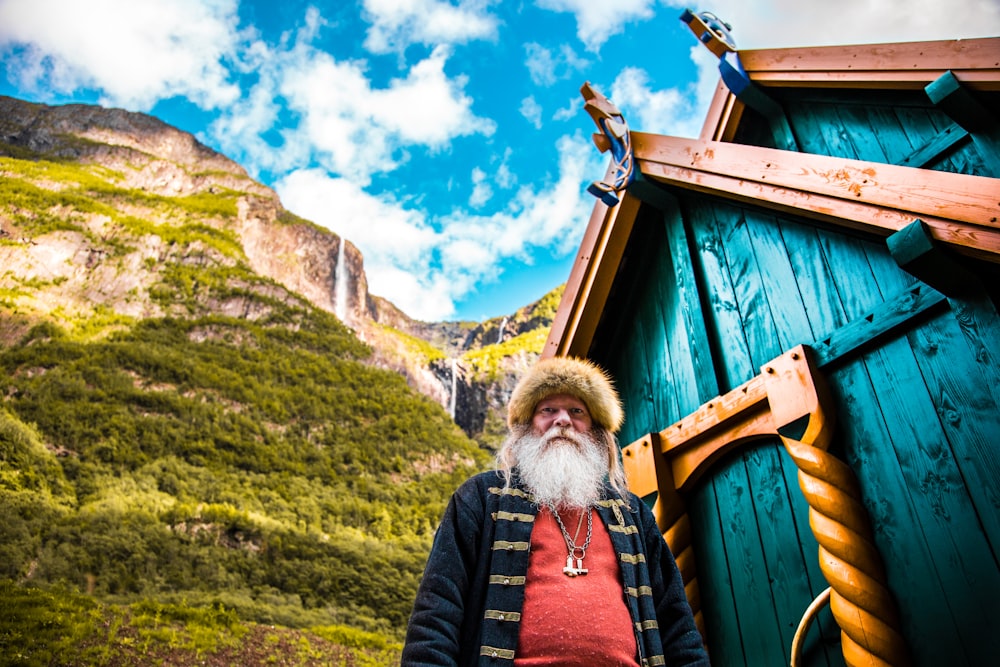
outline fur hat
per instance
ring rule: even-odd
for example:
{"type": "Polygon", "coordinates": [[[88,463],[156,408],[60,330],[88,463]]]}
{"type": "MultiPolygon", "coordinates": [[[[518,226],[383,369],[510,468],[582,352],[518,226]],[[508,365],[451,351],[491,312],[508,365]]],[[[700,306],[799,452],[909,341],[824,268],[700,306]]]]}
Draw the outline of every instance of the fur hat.
{"type": "Polygon", "coordinates": [[[566,394],[576,397],[586,405],[594,423],[614,434],[621,427],[624,417],[619,397],[607,372],[588,360],[568,357],[554,357],[541,360],[521,378],[512,393],[508,408],[508,426],[531,423],[536,405],[546,397],[557,394],[566,394]]]}

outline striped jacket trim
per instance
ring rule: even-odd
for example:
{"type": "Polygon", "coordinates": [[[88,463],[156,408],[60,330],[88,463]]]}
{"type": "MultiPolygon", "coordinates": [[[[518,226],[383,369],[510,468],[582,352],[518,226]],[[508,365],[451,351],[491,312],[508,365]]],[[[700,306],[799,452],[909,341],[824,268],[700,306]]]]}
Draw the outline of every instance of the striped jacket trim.
{"type": "Polygon", "coordinates": [[[533,496],[525,491],[515,487],[502,488],[504,487],[491,487],[487,490],[493,495],[508,496],[513,496],[522,498],[528,500],[529,502],[533,502],[533,496]]]}
{"type": "Polygon", "coordinates": [[[505,622],[519,622],[521,618],[521,613],[517,612],[497,610],[487,609],[484,615],[484,618],[505,622]]]}
{"type": "Polygon", "coordinates": [[[500,520],[517,521],[528,523],[535,522],[535,516],[530,514],[524,513],[501,511],[491,513],[494,521],[500,520]]]}
{"type": "Polygon", "coordinates": [[[626,592],[629,596],[637,598],[641,596],[652,596],[652,591],[651,587],[647,586],[639,586],[638,588],[632,587],[626,587],[626,592]]]}
{"type": "Polygon", "coordinates": [[[484,645],[480,648],[480,655],[493,658],[500,658],[508,660],[513,660],[515,653],[513,650],[506,649],[484,645]]]}

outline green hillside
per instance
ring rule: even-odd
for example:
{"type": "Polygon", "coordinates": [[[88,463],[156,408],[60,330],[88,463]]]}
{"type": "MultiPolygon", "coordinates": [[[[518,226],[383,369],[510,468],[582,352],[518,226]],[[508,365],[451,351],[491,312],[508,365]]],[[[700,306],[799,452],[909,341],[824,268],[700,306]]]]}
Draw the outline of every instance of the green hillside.
{"type": "Polygon", "coordinates": [[[259,195],[213,186],[210,173],[201,192],[173,197],[123,187],[123,171],[56,160],[7,146],[8,157],[0,160],[0,251],[15,259],[49,243],[84,243],[95,260],[89,275],[49,279],[0,268],[0,596],[0,663],[5,664],[391,664],[395,658],[432,536],[449,494],[466,476],[489,465],[488,455],[462,433],[439,405],[409,388],[402,376],[365,363],[372,351],[336,318],[248,268],[240,238],[227,228],[239,201],[259,195]],[[106,303],[89,300],[98,270],[106,303]],[[153,246],[158,256],[137,262],[135,253],[153,246]],[[232,316],[234,301],[247,316],[232,316]]]}

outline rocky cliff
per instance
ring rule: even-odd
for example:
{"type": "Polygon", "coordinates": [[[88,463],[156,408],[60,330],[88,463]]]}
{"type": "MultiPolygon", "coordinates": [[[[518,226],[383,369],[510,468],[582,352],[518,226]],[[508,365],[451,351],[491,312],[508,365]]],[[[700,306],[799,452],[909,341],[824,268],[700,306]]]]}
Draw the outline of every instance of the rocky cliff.
{"type": "Polygon", "coordinates": [[[275,192],[252,179],[242,167],[183,132],[147,115],[83,105],[47,106],[0,96],[0,286],[4,316],[0,320],[0,340],[15,340],[40,319],[53,318],[70,327],[91,328],[97,336],[130,319],[213,312],[258,320],[270,316],[269,299],[292,305],[301,299],[334,314],[374,349],[373,363],[402,373],[411,385],[443,405],[465,432],[487,446],[495,445],[503,430],[504,408],[514,377],[538,356],[558,302],[559,291],[507,317],[481,322],[416,322],[389,302],[368,292],[361,252],[348,241],[285,210],[275,192]]]}

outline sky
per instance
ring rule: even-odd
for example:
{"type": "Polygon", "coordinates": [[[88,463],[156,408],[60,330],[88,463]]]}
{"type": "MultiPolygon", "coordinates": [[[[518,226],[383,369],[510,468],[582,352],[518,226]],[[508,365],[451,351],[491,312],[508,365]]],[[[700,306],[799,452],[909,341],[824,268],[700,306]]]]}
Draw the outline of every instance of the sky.
{"type": "Polygon", "coordinates": [[[587,81],[619,106],[631,129],[683,137],[697,137],[718,79],[717,61],[679,19],[684,8],[712,12],[731,25],[737,49],[1000,36],[1000,2],[992,0],[716,0],[699,7],[680,0],[19,0],[0,0],[0,94],[48,104],[89,103],[147,113],[187,132],[232,159],[278,193],[285,208],[348,239],[363,252],[369,289],[420,321],[481,320],[513,313],[567,280],[595,200],[585,190],[589,182],[602,179],[609,160],[590,143],[596,127],[584,111],[579,89],[587,81]]]}

